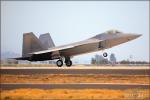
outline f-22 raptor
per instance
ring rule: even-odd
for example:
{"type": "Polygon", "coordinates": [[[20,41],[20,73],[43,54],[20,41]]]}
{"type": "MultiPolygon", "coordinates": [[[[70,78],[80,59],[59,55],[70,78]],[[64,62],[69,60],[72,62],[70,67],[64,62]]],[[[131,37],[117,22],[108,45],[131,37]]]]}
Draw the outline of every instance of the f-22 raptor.
{"type": "MultiPolygon", "coordinates": [[[[20,60],[37,61],[41,61],[58,59],[56,63],[58,67],[64,66],[63,65],[63,61],[68,67],[72,65],[72,63],[71,58],[74,56],[87,53],[94,52],[101,50],[107,49],[112,47],[129,41],[137,38],[142,35],[141,34],[125,33],[115,30],[110,30],[100,34],[99,34],[88,39],[78,42],[60,46],[55,46],[55,45],[49,33],[43,34],[38,38],[31,32],[29,33],[24,33],[23,36],[23,42],[22,57],[15,58],[16,60],[20,60]]],[[[102,56],[107,57],[108,54],[105,51],[102,56]]]]}

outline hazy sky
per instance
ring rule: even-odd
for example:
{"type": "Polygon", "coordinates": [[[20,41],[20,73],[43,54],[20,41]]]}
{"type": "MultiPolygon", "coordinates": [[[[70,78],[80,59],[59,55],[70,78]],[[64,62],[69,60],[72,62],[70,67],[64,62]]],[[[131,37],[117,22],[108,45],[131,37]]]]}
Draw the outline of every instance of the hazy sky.
{"type": "MultiPolygon", "coordinates": [[[[1,4],[1,42],[1,47],[2,51],[11,51],[17,53],[22,53],[22,38],[23,33],[30,32],[34,32],[38,36],[43,33],[49,32],[54,41],[56,46],[60,45],[80,41],[95,35],[106,31],[112,29],[117,29],[123,32],[130,33],[128,32],[142,34],[142,37],[124,44],[123,44],[104,51],[109,54],[114,53],[119,61],[124,59],[128,59],[131,54],[133,58],[132,60],[144,60],[149,61],[149,1],[35,1],[2,1],[1,4]]],[[[96,54],[103,54],[100,50],[99,52],[81,55],[81,56],[74,57],[74,61],[81,63],[90,63],[90,58],[96,54]]]]}

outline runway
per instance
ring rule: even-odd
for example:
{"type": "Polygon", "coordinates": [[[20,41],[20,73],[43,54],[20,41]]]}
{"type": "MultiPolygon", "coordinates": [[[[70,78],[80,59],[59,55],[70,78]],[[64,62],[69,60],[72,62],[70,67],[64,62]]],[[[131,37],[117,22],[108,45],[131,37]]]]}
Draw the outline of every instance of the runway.
{"type": "Polygon", "coordinates": [[[107,84],[95,83],[85,83],[79,84],[79,83],[63,84],[25,84],[19,83],[17,84],[1,84],[1,89],[4,90],[8,90],[17,89],[24,88],[39,89],[113,89],[117,90],[120,89],[118,90],[131,89],[135,88],[146,89],[150,89],[150,85],[134,84],[109,84],[105,83],[107,84]]]}
{"type": "MultiPolygon", "coordinates": [[[[68,67],[70,68],[65,67],[61,68],[55,67],[2,67],[0,71],[1,74],[6,74],[23,75],[46,74],[106,74],[111,74],[132,75],[150,75],[149,71],[149,67],[68,67]]],[[[50,84],[52,83],[46,84],[38,83],[34,84],[18,83],[6,83],[1,84],[1,90],[7,90],[24,88],[41,89],[111,89],[120,90],[136,88],[146,89],[150,89],[150,85],[149,84],[145,85],[141,84],[133,84],[111,83],[112,84],[106,83],[66,83],[50,84]]]]}
{"type": "Polygon", "coordinates": [[[114,74],[131,75],[150,75],[149,68],[140,68],[136,67],[138,68],[127,67],[123,68],[117,67],[101,67],[103,68],[95,67],[84,67],[80,68],[80,67],[63,68],[51,67],[53,68],[47,67],[41,67],[43,68],[37,67],[10,67],[6,68],[8,67],[3,67],[2,69],[1,67],[0,73],[3,74],[15,74],[17,75],[22,74],[26,75],[35,74],[114,74]]]}

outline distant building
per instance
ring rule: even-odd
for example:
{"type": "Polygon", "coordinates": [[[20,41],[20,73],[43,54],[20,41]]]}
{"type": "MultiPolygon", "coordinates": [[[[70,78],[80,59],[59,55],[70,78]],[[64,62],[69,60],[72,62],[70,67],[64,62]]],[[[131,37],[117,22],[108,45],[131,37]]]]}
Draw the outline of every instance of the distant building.
{"type": "Polygon", "coordinates": [[[18,61],[13,59],[1,59],[1,62],[0,63],[3,64],[18,64],[18,61]]]}
{"type": "Polygon", "coordinates": [[[110,56],[110,63],[113,65],[117,64],[116,63],[116,58],[114,53],[113,52],[110,56]]]}

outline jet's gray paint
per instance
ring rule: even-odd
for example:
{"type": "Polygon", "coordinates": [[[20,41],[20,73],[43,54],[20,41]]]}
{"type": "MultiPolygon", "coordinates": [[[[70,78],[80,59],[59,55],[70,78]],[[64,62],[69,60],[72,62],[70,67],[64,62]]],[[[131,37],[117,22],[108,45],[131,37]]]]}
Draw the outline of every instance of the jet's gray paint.
{"type": "Polygon", "coordinates": [[[58,46],[55,47],[54,43],[51,38],[50,35],[46,34],[41,35],[39,39],[32,34],[34,33],[30,33],[24,34],[23,47],[23,58],[21,57],[16,59],[24,60],[37,61],[51,60],[55,59],[59,59],[63,57],[71,57],[82,54],[86,53],[95,52],[101,50],[107,49],[120,44],[127,42],[136,38],[142,35],[137,34],[125,33],[123,33],[115,30],[111,30],[95,36],[86,40],[70,44],[66,45],[58,46]]]}
{"type": "Polygon", "coordinates": [[[37,51],[44,50],[44,49],[41,43],[37,37],[31,32],[29,33],[24,33],[23,36],[23,46],[22,53],[22,57],[26,57],[30,56],[29,53],[36,52],[37,51]]]}
{"type": "Polygon", "coordinates": [[[47,33],[40,35],[39,39],[31,32],[29,33],[24,33],[23,36],[23,46],[22,53],[22,57],[29,57],[30,55],[30,53],[43,50],[47,50],[47,49],[55,46],[53,41],[49,33],[47,33]]]}
{"type": "Polygon", "coordinates": [[[45,50],[52,47],[55,47],[55,45],[49,33],[45,33],[45,34],[40,35],[39,39],[44,47],[45,49],[45,50]]]}

